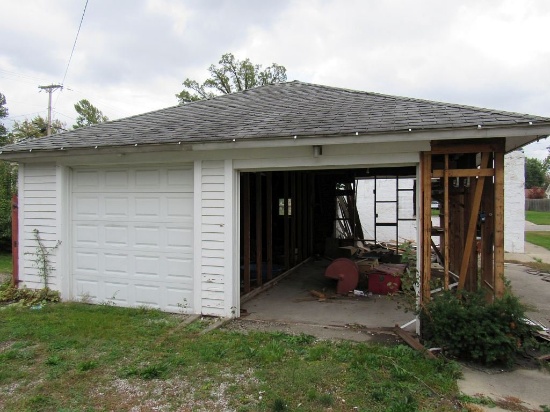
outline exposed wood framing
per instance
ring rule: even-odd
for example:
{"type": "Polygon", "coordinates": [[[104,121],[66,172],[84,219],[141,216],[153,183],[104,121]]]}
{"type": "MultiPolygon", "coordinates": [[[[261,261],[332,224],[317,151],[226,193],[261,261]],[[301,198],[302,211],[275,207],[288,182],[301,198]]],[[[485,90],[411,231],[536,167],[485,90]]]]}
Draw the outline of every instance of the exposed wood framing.
{"type": "Polygon", "coordinates": [[[267,262],[267,281],[271,280],[273,276],[273,185],[272,172],[267,172],[266,175],[266,240],[267,254],[266,258],[267,262]]]}
{"type": "Polygon", "coordinates": [[[422,185],[421,189],[422,201],[422,236],[421,277],[421,302],[427,302],[430,298],[431,261],[431,175],[431,155],[428,151],[421,154],[421,175],[422,185]]]}
{"type": "Polygon", "coordinates": [[[260,173],[256,173],[255,176],[256,190],[255,194],[256,204],[256,211],[255,209],[256,217],[256,262],[256,283],[259,288],[262,284],[263,278],[263,264],[262,251],[263,247],[262,226],[262,177],[260,173]]]}
{"type": "Polygon", "coordinates": [[[448,289],[450,285],[450,273],[458,273],[458,288],[476,289],[480,284],[489,291],[489,296],[502,297],[504,289],[504,139],[487,139],[483,141],[441,142],[432,142],[432,151],[423,153],[421,157],[422,213],[422,245],[421,256],[422,300],[429,299],[431,276],[431,246],[443,263],[444,275],[444,288],[448,289]],[[433,194],[440,202],[440,228],[432,228],[430,206],[433,194]],[[433,244],[432,236],[438,236],[440,241],[439,249],[433,244]]]}
{"type": "Polygon", "coordinates": [[[241,186],[242,188],[242,208],[243,230],[243,273],[243,283],[244,293],[250,292],[250,254],[251,250],[250,241],[250,173],[243,173],[241,186]]]}

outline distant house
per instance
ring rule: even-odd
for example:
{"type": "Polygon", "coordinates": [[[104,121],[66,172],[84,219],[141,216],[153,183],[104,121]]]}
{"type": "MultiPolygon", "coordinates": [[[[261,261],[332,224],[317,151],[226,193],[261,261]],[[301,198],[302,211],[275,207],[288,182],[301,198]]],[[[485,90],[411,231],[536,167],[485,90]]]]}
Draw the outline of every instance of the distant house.
{"type": "Polygon", "coordinates": [[[494,265],[484,267],[483,278],[499,294],[503,261],[503,191],[509,187],[503,176],[503,155],[550,133],[550,118],[328,87],[295,81],[263,87],[170,108],[3,147],[0,158],[19,163],[19,282],[32,288],[43,285],[33,261],[36,242],[32,232],[36,229],[48,247],[62,241],[52,258],[51,287],[60,290],[64,299],[86,298],[94,302],[111,301],[122,306],[146,305],[166,310],[222,316],[239,316],[240,297],[316,253],[322,253],[326,238],[333,235],[336,191],[358,176],[410,175],[417,180],[414,218],[419,229],[419,261],[424,298],[428,297],[430,239],[433,233],[447,240],[440,253],[447,258],[447,267],[467,287],[477,272],[471,265],[472,235],[480,208],[485,208],[487,220],[482,229],[482,255],[494,265]],[[429,223],[433,198],[448,208],[447,226],[435,228],[429,223]]]}

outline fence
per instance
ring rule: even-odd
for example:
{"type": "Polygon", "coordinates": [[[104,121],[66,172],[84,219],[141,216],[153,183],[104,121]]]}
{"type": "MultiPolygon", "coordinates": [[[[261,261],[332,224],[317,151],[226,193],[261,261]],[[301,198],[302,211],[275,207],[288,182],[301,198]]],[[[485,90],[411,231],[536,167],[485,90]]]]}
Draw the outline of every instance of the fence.
{"type": "Polygon", "coordinates": [[[528,211],[535,211],[550,212],[550,199],[525,199],[525,210],[528,211]]]}

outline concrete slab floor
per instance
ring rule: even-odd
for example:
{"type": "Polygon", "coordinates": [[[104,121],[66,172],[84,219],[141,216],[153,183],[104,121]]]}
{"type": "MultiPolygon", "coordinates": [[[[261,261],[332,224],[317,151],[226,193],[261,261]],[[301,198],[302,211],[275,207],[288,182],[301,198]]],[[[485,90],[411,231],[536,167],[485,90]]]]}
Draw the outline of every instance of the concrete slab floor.
{"type": "MultiPolygon", "coordinates": [[[[378,295],[350,297],[336,295],[336,280],[324,278],[324,272],[330,261],[324,259],[306,263],[289,276],[270,289],[242,305],[248,314],[247,320],[305,324],[344,327],[351,324],[361,325],[369,328],[392,327],[397,324],[402,325],[412,320],[415,316],[412,312],[407,313],[399,307],[400,296],[394,296],[378,295]],[[311,289],[336,297],[321,302],[310,294],[311,289]]],[[[409,330],[415,331],[413,324],[409,330]]]]}

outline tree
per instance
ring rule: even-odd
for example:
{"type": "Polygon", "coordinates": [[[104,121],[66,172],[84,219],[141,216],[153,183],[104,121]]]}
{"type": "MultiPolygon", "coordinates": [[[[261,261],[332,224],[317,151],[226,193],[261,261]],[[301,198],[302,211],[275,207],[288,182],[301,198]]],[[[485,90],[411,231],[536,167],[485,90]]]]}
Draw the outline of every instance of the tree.
{"type": "Polygon", "coordinates": [[[83,127],[101,123],[110,120],[100,110],[93,105],[86,99],[82,99],[73,106],[78,114],[75,125],[73,125],[73,129],[75,129],[83,127]]]}
{"type": "MultiPolygon", "coordinates": [[[[47,120],[39,115],[30,120],[26,119],[21,122],[15,121],[11,133],[11,138],[16,141],[27,138],[37,138],[46,136],[47,132],[47,120]]],[[[66,124],[57,119],[52,121],[52,125],[51,129],[53,135],[65,130],[66,124]]]]}
{"type": "Polygon", "coordinates": [[[287,78],[286,73],[286,67],[274,63],[263,71],[261,65],[255,65],[248,59],[241,61],[236,59],[232,53],[227,53],[222,56],[218,66],[211,65],[208,70],[211,77],[201,84],[194,80],[187,78],[182,85],[186,88],[176,95],[181,105],[187,102],[211,98],[221,94],[228,94],[245,90],[260,86],[278,83],[285,82],[287,78]]]}
{"type": "MultiPolygon", "coordinates": [[[[11,200],[17,189],[17,166],[13,164],[4,161],[0,161],[0,249],[4,251],[11,251],[11,200]]],[[[10,137],[5,126],[1,121],[8,116],[8,110],[6,106],[6,99],[4,95],[0,93],[0,145],[10,143],[10,137]]]]}
{"type": "MultiPolygon", "coordinates": [[[[0,92],[0,120],[8,116],[8,110],[6,106],[5,108],[6,103],[6,99],[4,95],[0,92]]],[[[7,138],[7,130],[3,123],[0,121],[0,145],[1,145],[8,143],[4,140],[7,138]]]]}
{"type": "Polygon", "coordinates": [[[547,178],[547,171],[548,171],[543,162],[538,159],[534,158],[526,158],[525,167],[525,188],[527,189],[536,188],[534,187],[546,189],[548,185],[547,178]]]}

